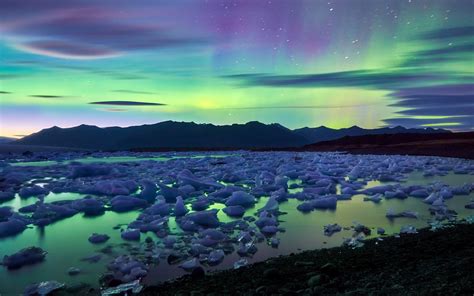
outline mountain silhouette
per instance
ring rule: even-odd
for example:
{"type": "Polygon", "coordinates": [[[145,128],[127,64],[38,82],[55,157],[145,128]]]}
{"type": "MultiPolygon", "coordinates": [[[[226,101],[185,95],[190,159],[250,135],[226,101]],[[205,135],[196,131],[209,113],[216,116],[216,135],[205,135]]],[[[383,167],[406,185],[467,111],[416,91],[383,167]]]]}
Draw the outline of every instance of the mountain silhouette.
{"type": "Polygon", "coordinates": [[[55,126],[27,136],[14,142],[14,144],[59,147],[67,147],[100,150],[114,150],[147,149],[154,148],[159,149],[176,148],[217,149],[215,148],[230,149],[270,148],[299,147],[308,144],[340,138],[344,136],[391,133],[419,133],[450,132],[437,129],[407,129],[402,127],[373,129],[363,129],[357,126],[338,130],[325,127],[311,128],[306,128],[291,130],[279,124],[265,124],[255,121],[242,124],[223,125],[199,124],[192,122],[184,122],[167,121],[154,124],[126,127],[111,127],[101,128],[96,126],[82,125],[70,128],[60,128],[55,126]]]}
{"type": "Polygon", "coordinates": [[[314,143],[333,140],[348,136],[378,135],[381,134],[409,134],[414,133],[423,134],[446,133],[451,133],[447,130],[428,128],[424,129],[406,128],[401,126],[391,127],[387,127],[372,129],[367,129],[361,128],[357,126],[353,126],[348,128],[334,129],[323,126],[319,127],[313,128],[306,127],[294,130],[295,133],[302,136],[307,139],[309,143],[314,143]]]}

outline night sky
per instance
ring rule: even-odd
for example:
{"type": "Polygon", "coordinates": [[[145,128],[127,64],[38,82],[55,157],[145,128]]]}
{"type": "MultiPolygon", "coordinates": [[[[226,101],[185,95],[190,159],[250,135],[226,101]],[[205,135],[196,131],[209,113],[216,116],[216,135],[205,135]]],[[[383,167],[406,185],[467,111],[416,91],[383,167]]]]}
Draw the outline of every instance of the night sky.
{"type": "Polygon", "coordinates": [[[18,137],[52,126],[68,127],[83,124],[103,126],[126,126],[170,120],[220,124],[241,123],[256,120],[266,123],[278,122],[290,128],[324,125],[335,128],[357,125],[367,128],[401,125],[409,127],[440,127],[455,130],[474,130],[474,0],[403,0],[395,1],[373,0],[308,1],[288,0],[207,1],[203,0],[180,1],[140,0],[87,1],[67,0],[0,0],[0,135],[18,137]]]}

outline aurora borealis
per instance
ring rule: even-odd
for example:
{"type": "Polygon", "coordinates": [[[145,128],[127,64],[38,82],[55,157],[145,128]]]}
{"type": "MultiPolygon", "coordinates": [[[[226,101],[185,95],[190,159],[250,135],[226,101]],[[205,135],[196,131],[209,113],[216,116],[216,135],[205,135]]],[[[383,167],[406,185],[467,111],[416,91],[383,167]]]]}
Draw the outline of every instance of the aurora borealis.
{"type": "Polygon", "coordinates": [[[101,126],[125,126],[170,120],[228,124],[257,120],[265,123],[278,122],[290,128],[324,125],[335,128],[357,125],[368,128],[390,125],[402,125],[408,127],[440,127],[456,130],[474,130],[474,4],[472,0],[396,0],[329,0],[323,1],[275,0],[215,1],[211,0],[167,1],[132,1],[124,0],[104,1],[0,0],[0,136],[18,137],[52,126],[68,127],[86,123],[101,126]]]}

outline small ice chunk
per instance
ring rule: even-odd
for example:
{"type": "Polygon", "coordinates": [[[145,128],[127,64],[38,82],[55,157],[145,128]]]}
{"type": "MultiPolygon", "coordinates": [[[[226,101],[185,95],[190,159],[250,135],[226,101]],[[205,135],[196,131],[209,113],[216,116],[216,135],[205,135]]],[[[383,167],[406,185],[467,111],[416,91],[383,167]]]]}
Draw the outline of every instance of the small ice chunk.
{"type": "Polygon", "coordinates": [[[22,232],[26,229],[26,223],[21,220],[17,219],[12,216],[6,221],[2,222],[0,222],[0,238],[16,235],[22,232]]]}
{"type": "Polygon", "coordinates": [[[81,261],[83,261],[91,263],[97,263],[102,257],[102,255],[100,254],[94,254],[81,258],[81,261]]]}
{"type": "Polygon", "coordinates": [[[244,244],[243,244],[238,248],[237,253],[241,256],[247,256],[253,254],[255,254],[258,250],[254,242],[252,241],[249,242],[244,244]]]}
{"type": "Polygon", "coordinates": [[[162,239],[162,241],[165,247],[169,249],[173,248],[177,241],[177,237],[173,235],[169,235],[162,239]]]}
{"type": "Polygon", "coordinates": [[[110,239],[110,237],[106,234],[101,234],[93,233],[88,239],[88,241],[94,244],[98,244],[103,243],[110,239]]]}
{"type": "Polygon", "coordinates": [[[418,217],[418,212],[412,211],[403,211],[399,213],[394,213],[396,212],[392,209],[388,209],[386,215],[387,218],[391,219],[403,217],[406,218],[413,218],[417,219],[418,217]]]}
{"type": "Polygon", "coordinates": [[[355,226],[354,227],[354,231],[359,234],[360,233],[362,233],[367,236],[371,234],[371,229],[366,226],[357,222],[354,222],[355,226]]]}
{"type": "Polygon", "coordinates": [[[85,199],[76,200],[72,201],[71,206],[72,208],[82,212],[87,216],[95,216],[103,214],[105,211],[104,204],[100,201],[94,198],[83,198],[85,199]]]}
{"type": "Polygon", "coordinates": [[[138,279],[131,282],[122,284],[115,287],[109,288],[101,292],[101,296],[108,296],[122,294],[125,292],[126,295],[128,295],[127,292],[130,291],[134,294],[136,294],[140,293],[143,288],[143,287],[140,283],[140,279],[138,279]]]}
{"type": "Polygon", "coordinates": [[[218,250],[214,250],[210,252],[208,259],[208,261],[207,261],[209,265],[216,265],[223,261],[225,255],[223,250],[219,249],[218,250]]]}
{"type": "Polygon", "coordinates": [[[269,244],[272,248],[278,248],[278,247],[280,243],[280,239],[275,237],[272,237],[271,239],[270,237],[269,244]]]}
{"type": "Polygon", "coordinates": [[[191,259],[182,263],[182,264],[178,266],[186,271],[190,272],[199,266],[199,260],[198,262],[197,258],[192,258],[194,259],[191,259]]]}
{"type": "Polygon", "coordinates": [[[234,269],[238,269],[244,266],[248,265],[248,260],[246,258],[242,258],[238,260],[233,264],[234,269]]]}
{"type": "Polygon", "coordinates": [[[147,201],[137,198],[129,196],[118,195],[111,200],[111,207],[113,211],[118,212],[125,212],[133,210],[144,207],[147,205],[147,201]]]}
{"type": "Polygon", "coordinates": [[[243,191],[237,191],[233,192],[230,198],[226,201],[225,205],[228,206],[235,206],[239,205],[245,208],[246,208],[250,207],[254,205],[256,201],[254,196],[247,193],[243,191]]]}
{"type": "Polygon", "coordinates": [[[179,196],[176,198],[176,202],[175,206],[174,211],[176,217],[180,217],[186,215],[189,210],[188,210],[184,204],[183,200],[181,196],[179,196]]]}
{"type": "Polygon", "coordinates": [[[278,232],[278,227],[274,225],[269,225],[265,226],[261,228],[261,232],[265,234],[266,235],[272,235],[278,232]]]}
{"type": "Polygon", "coordinates": [[[219,219],[218,221],[217,214],[218,210],[215,209],[211,210],[203,211],[191,213],[184,216],[184,219],[191,221],[200,226],[214,228],[219,226],[220,224],[219,219]]]}
{"type": "Polygon", "coordinates": [[[57,282],[58,281],[43,281],[43,282],[32,284],[26,287],[24,291],[24,295],[30,296],[37,295],[43,296],[47,295],[56,290],[57,290],[61,289],[65,287],[65,284],[57,282]]]}
{"type": "Polygon", "coordinates": [[[171,209],[170,205],[163,201],[157,201],[157,202],[146,209],[145,212],[150,215],[158,215],[163,216],[161,217],[168,216],[170,213],[171,209]]]}
{"type": "Polygon", "coordinates": [[[333,196],[329,197],[326,197],[318,198],[311,201],[313,208],[318,209],[335,209],[337,205],[337,198],[333,196]]]}
{"type": "Polygon", "coordinates": [[[344,240],[343,245],[353,248],[353,249],[358,248],[364,246],[364,240],[365,236],[363,234],[359,234],[359,235],[344,240]]]}
{"type": "Polygon", "coordinates": [[[201,197],[192,203],[192,209],[195,211],[203,211],[207,209],[209,207],[210,203],[209,199],[206,197],[201,197]]]}
{"type": "Polygon", "coordinates": [[[425,198],[429,196],[429,192],[425,189],[417,189],[410,192],[410,194],[411,196],[421,198],[425,198]]]}
{"type": "Polygon", "coordinates": [[[471,202],[466,205],[465,206],[466,209],[474,209],[474,202],[471,202]]]}
{"type": "Polygon", "coordinates": [[[155,183],[149,180],[145,180],[141,182],[142,190],[139,195],[140,197],[141,198],[146,200],[151,203],[155,200],[156,194],[158,188],[155,183]]]}
{"type": "Polygon", "coordinates": [[[382,194],[379,193],[372,196],[367,196],[366,198],[365,196],[363,200],[366,201],[371,201],[375,203],[379,203],[382,199],[382,194]]]}
{"type": "Polygon", "coordinates": [[[390,199],[394,198],[403,199],[407,198],[407,194],[403,191],[399,189],[395,191],[386,191],[385,190],[384,195],[386,199],[390,199]]]}
{"type": "Polygon", "coordinates": [[[207,237],[217,241],[221,241],[227,238],[227,237],[222,231],[214,229],[206,229],[201,232],[200,231],[200,236],[205,237],[207,237]]]}
{"type": "Polygon", "coordinates": [[[74,267],[70,267],[67,271],[68,274],[72,276],[79,274],[82,271],[78,268],[74,267]]]}
{"type": "Polygon", "coordinates": [[[50,192],[48,190],[44,188],[37,185],[32,185],[34,186],[26,187],[22,187],[19,192],[19,196],[22,198],[26,198],[34,196],[46,195],[50,192]]]}
{"type": "Polygon", "coordinates": [[[409,225],[404,225],[406,226],[402,226],[400,230],[400,234],[414,234],[418,233],[416,227],[409,225]]]}
{"type": "Polygon", "coordinates": [[[167,186],[167,185],[162,184],[158,184],[158,185],[160,189],[158,193],[160,195],[164,197],[166,202],[169,203],[174,203],[176,202],[176,198],[181,195],[180,191],[176,188],[167,186]]]}
{"type": "Polygon", "coordinates": [[[229,206],[223,209],[223,212],[227,214],[228,216],[233,217],[242,217],[245,213],[245,208],[239,205],[235,205],[237,206],[229,206]]]}
{"type": "Polygon", "coordinates": [[[136,241],[140,240],[140,231],[136,229],[130,229],[122,232],[121,235],[122,239],[132,241],[136,241]]]}
{"type": "Polygon", "coordinates": [[[308,202],[304,202],[302,203],[297,206],[297,210],[302,211],[300,212],[306,213],[311,212],[314,208],[312,204],[313,203],[308,202]]]}
{"type": "Polygon", "coordinates": [[[342,230],[342,227],[336,223],[337,224],[332,224],[324,225],[324,235],[328,236],[332,236],[334,233],[339,232],[342,230]]]}
{"type": "Polygon", "coordinates": [[[432,193],[422,201],[426,203],[428,204],[431,204],[436,200],[440,198],[440,194],[436,192],[434,192],[432,193]]]}

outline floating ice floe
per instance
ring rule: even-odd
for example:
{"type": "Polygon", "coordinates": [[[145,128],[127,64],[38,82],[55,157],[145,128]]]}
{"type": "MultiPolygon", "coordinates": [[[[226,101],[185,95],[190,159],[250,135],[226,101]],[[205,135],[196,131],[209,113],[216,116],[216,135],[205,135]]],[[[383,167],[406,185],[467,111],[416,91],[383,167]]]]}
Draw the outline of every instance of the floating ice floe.
{"type": "Polygon", "coordinates": [[[238,269],[247,265],[248,265],[248,260],[246,258],[242,258],[240,259],[233,264],[234,269],[238,269]]]}
{"type": "Polygon", "coordinates": [[[19,196],[22,198],[27,198],[35,196],[44,196],[48,194],[49,192],[48,190],[44,188],[37,185],[33,185],[33,186],[26,187],[22,187],[19,192],[19,196]]]}
{"type": "Polygon", "coordinates": [[[466,209],[474,209],[474,202],[471,202],[467,204],[465,206],[466,209]]]}
{"type": "Polygon", "coordinates": [[[351,248],[358,248],[364,246],[364,244],[365,236],[362,234],[360,234],[355,236],[344,240],[343,245],[347,246],[351,248]]]}
{"type": "Polygon", "coordinates": [[[70,267],[67,271],[68,274],[72,276],[78,275],[81,271],[79,268],[74,267],[70,267]]]}
{"type": "Polygon", "coordinates": [[[199,228],[196,226],[207,227],[214,228],[219,226],[221,224],[220,223],[217,217],[217,211],[219,210],[212,209],[214,210],[210,210],[190,213],[186,215],[182,218],[181,225],[184,223],[188,222],[192,222],[196,227],[192,227],[192,231],[195,231],[199,228]]]}
{"type": "Polygon", "coordinates": [[[227,214],[228,216],[233,217],[242,217],[245,213],[245,208],[240,205],[235,205],[237,206],[229,206],[223,209],[223,212],[227,214]]]}
{"type": "Polygon", "coordinates": [[[136,241],[140,240],[140,231],[136,229],[130,229],[123,231],[121,234],[122,239],[132,241],[136,241]]]}
{"type": "Polygon", "coordinates": [[[106,234],[101,234],[93,233],[88,239],[88,241],[94,244],[98,244],[103,243],[110,239],[110,237],[106,234]]]}
{"type": "Polygon", "coordinates": [[[16,269],[26,265],[29,265],[41,262],[43,261],[47,253],[47,252],[42,249],[38,247],[30,247],[22,249],[18,252],[11,255],[5,255],[2,262],[3,265],[10,269],[16,269]]]}
{"type": "Polygon", "coordinates": [[[193,258],[191,259],[186,261],[178,266],[186,271],[190,272],[192,271],[199,266],[200,266],[199,262],[197,258],[193,258]]]}
{"type": "Polygon", "coordinates": [[[362,233],[367,236],[371,234],[371,229],[366,226],[357,222],[354,222],[354,230],[356,234],[358,234],[362,233]]]}
{"type": "Polygon", "coordinates": [[[413,218],[417,219],[418,217],[418,212],[410,211],[404,211],[397,213],[392,209],[388,209],[386,215],[387,218],[391,219],[404,217],[405,218],[413,218]]]}
{"type": "Polygon", "coordinates": [[[400,230],[400,234],[414,234],[418,233],[416,227],[415,227],[411,225],[404,225],[406,226],[402,226],[400,230]]]}
{"type": "Polygon", "coordinates": [[[364,201],[371,201],[375,203],[379,203],[382,199],[382,194],[379,193],[371,196],[364,197],[364,201]]]}
{"type": "Polygon", "coordinates": [[[36,295],[43,296],[47,295],[54,291],[61,289],[65,287],[65,284],[55,281],[46,281],[38,283],[37,283],[27,286],[24,291],[24,295],[31,296],[29,295],[33,296],[36,295]]]}
{"type": "Polygon", "coordinates": [[[142,278],[146,276],[148,272],[148,267],[141,262],[136,260],[129,256],[125,255],[122,255],[117,257],[111,262],[107,266],[108,270],[110,270],[113,274],[114,278],[124,283],[128,283],[142,278]]]}
{"type": "Polygon", "coordinates": [[[329,224],[324,226],[324,235],[328,236],[332,236],[334,233],[339,232],[343,229],[342,228],[340,225],[336,224],[329,224]]]}
{"type": "Polygon", "coordinates": [[[195,211],[203,211],[207,209],[210,205],[210,200],[206,197],[202,196],[192,203],[192,209],[195,211]]]}
{"type": "Polygon", "coordinates": [[[86,198],[72,201],[70,206],[74,209],[81,212],[84,212],[84,215],[89,216],[95,216],[103,214],[105,210],[104,204],[100,201],[94,198],[90,197],[91,198],[86,198]]]}
{"type": "Polygon", "coordinates": [[[119,195],[115,197],[110,201],[111,209],[116,212],[125,212],[133,210],[144,207],[148,204],[145,200],[129,196],[128,196],[119,195]]]}
{"type": "Polygon", "coordinates": [[[430,194],[427,189],[417,189],[412,191],[408,194],[411,196],[421,198],[427,198],[429,195],[430,194]]]}
{"type": "Polygon", "coordinates": [[[174,213],[176,217],[180,217],[186,215],[189,211],[184,204],[183,200],[181,196],[178,196],[176,202],[174,210],[174,213]]]}
{"type": "Polygon", "coordinates": [[[25,230],[28,223],[22,220],[18,219],[17,220],[14,216],[10,216],[6,221],[0,222],[0,238],[17,235],[25,230]]]}
{"type": "Polygon", "coordinates": [[[219,250],[214,250],[210,252],[208,257],[207,261],[209,265],[216,265],[220,263],[221,263],[224,258],[225,255],[223,250],[217,249],[219,250]]]}
{"type": "Polygon", "coordinates": [[[106,289],[101,292],[101,296],[108,296],[121,294],[125,293],[127,296],[129,291],[134,294],[136,294],[140,293],[143,288],[144,287],[140,284],[140,280],[136,280],[131,282],[118,285],[118,286],[106,289]]]}
{"type": "Polygon", "coordinates": [[[233,192],[229,199],[228,198],[225,204],[227,206],[241,206],[245,208],[247,208],[253,206],[256,202],[255,197],[243,191],[237,191],[233,192]]]}

